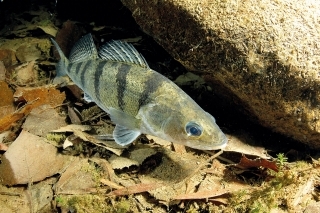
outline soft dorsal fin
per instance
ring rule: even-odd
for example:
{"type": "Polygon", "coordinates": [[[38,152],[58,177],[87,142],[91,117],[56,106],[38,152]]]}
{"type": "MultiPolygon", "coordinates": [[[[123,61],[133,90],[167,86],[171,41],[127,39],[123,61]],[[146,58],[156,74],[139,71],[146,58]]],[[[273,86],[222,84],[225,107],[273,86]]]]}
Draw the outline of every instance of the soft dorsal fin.
{"type": "Polygon", "coordinates": [[[92,37],[91,34],[86,34],[88,35],[83,36],[73,47],[69,56],[69,59],[71,63],[79,62],[85,60],[92,58],[97,58],[98,56],[98,54],[92,37]]]}
{"type": "Polygon", "coordinates": [[[103,59],[108,60],[122,62],[126,62],[136,64],[143,67],[148,68],[150,68],[149,67],[146,61],[142,55],[134,48],[134,46],[128,43],[117,40],[113,40],[103,45],[99,50],[99,57],[103,59]]]}

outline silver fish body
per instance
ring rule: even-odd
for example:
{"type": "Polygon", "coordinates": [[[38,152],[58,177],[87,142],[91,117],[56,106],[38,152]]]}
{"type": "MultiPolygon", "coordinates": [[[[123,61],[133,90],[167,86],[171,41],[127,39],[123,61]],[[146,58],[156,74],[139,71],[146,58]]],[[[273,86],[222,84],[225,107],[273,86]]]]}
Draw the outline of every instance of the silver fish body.
{"type": "Polygon", "coordinates": [[[99,107],[110,114],[111,119],[116,125],[113,135],[116,142],[121,145],[126,145],[132,142],[141,134],[150,134],[172,142],[182,144],[197,149],[208,150],[223,149],[227,143],[227,138],[217,125],[214,118],[206,112],[175,84],[164,76],[149,68],[145,60],[136,50],[133,46],[127,43],[119,41],[112,41],[102,46],[98,52],[95,47],[92,37],[88,34],[78,41],[73,48],[68,60],[64,55],[56,42],[52,40],[59,53],[61,59],[57,65],[57,71],[59,76],[67,74],[72,80],[76,84],[85,92],[85,96],[96,103],[99,107]]]}

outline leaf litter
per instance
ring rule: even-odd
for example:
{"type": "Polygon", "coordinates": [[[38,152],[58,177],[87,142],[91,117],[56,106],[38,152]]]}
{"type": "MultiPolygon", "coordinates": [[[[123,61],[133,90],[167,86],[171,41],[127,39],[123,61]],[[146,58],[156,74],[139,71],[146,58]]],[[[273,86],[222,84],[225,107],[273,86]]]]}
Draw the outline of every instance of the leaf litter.
{"type": "MultiPolygon", "coordinates": [[[[309,202],[314,206],[313,197],[318,194],[315,188],[320,184],[314,172],[319,170],[319,162],[290,164],[286,162],[279,163],[272,159],[263,147],[249,145],[235,136],[228,135],[229,143],[223,154],[216,158],[212,157],[215,153],[206,153],[177,145],[149,135],[140,137],[132,146],[118,147],[112,139],[112,133],[114,126],[104,112],[94,105],[83,102],[80,89],[73,85],[68,85],[63,88],[50,84],[54,71],[50,49],[51,45],[48,38],[57,34],[57,28],[53,25],[52,18],[46,11],[30,11],[36,17],[31,23],[20,18],[21,24],[10,31],[3,30],[7,36],[16,36],[16,39],[0,39],[0,100],[0,158],[0,205],[4,211],[37,212],[46,210],[51,211],[51,202],[55,201],[54,210],[104,212],[123,210],[134,212],[144,212],[148,209],[159,212],[175,211],[180,212],[205,209],[216,212],[243,212],[259,209],[264,213],[285,205],[288,210],[297,210],[309,202]],[[31,31],[40,28],[43,32],[41,38],[33,38],[31,31]],[[46,17],[47,21],[39,20],[39,16],[46,17]],[[297,178],[310,176],[309,180],[297,178]],[[296,166],[300,170],[292,170],[296,166]],[[281,203],[285,199],[287,203],[281,203]]],[[[175,78],[177,84],[195,89],[203,88],[210,91],[210,88],[200,76],[188,72],[175,78]]],[[[75,29],[76,24],[69,20],[61,36],[66,36],[75,29]]],[[[96,27],[96,33],[104,32],[105,27],[96,27]]],[[[140,37],[130,39],[135,42],[143,41],[140,37]]],[[[79,32],[84,30],[78,25],[79,32]]]]}

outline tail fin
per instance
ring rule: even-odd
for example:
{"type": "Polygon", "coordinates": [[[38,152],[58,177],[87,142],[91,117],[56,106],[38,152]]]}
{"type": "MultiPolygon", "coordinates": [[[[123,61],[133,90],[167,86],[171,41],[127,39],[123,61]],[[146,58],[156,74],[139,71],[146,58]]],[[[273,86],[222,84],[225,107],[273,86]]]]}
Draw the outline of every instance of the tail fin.
{"type": "Polygon", "coordinates": [[[57,74],[56,77],[59,77],[67,75],[67,69],[69,62],[69,61],[65,56],[61,49],[57,43],[54,39],[50,38],[52,43],[53,43],[59,54],[60,58],[60,59],[56,66],[56,70],[57,74]]]}

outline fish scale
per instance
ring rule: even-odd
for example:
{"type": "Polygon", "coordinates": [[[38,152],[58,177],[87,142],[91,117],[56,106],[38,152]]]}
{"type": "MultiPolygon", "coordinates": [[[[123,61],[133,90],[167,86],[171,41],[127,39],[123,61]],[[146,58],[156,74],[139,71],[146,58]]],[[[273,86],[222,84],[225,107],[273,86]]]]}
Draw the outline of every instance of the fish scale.
{"type": "Polygon", "coordinates": [[[91,36],[89,33],[77,42],[71,52],[69,59],[66,58],[56,42],[52,41],[58,51],[61,58],[57,65],[57,77],[67,75],[83,90],[87,97],[110,115],[111,120],[116,124],[113,134],[115,141],[121,145],[126,145],[132,143],[141,133],[150,134],[172,142],[182,144],[198,149],[205,149],[209,150],[218,149],[223,149],[227,143],[227,139],[216,123],[214,118],[204,110],[174,83],[154,70],[150,69],[144,58],[137,51],[133,46],[127,43],[119,41],[111,41],[101,47],[99,51],[96,50],[91,36]]]}

